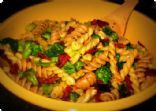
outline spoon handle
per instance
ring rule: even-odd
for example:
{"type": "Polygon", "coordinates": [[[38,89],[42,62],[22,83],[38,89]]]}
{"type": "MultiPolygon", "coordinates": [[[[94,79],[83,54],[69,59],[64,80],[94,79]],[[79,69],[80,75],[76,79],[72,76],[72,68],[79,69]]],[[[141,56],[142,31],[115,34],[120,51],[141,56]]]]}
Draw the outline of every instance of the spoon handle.
{"type": "Polygon", "coordinates": [[[127,23],[130,16],[134,8],[138,2],[138,0],[126,0],[122,5],[107,16],[106,17],[106,18],[109,22],[111,27],[114,28],[115,28],[115,31],[120,29],[120,31],[116,31],[120,33],[119,35],[123,36],[125,32],[127,23]],[[117,27],[119,29],[116,29],[117,27]]]}

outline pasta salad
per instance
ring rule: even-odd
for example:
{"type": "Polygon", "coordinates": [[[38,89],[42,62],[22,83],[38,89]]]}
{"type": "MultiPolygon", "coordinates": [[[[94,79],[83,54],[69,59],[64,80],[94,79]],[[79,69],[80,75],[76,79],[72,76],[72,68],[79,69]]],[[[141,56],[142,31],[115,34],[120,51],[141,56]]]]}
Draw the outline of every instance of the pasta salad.
{"type": "Polygon", "coordinates": [[[34,21],[26,26],[25,31],[18,39],[13,39],[13,37],[6,37],[0,40],[0,60],[1,62],[0,67],[5,71],[7,75],[17,83],[23,87],[33,92],[49,98],[66,101],[76,102],[80,103],[93,102],[105,102],[115,100],[133,95],[143,90],[152,84],[156,81],[156,70],[152,66],[152,58],[149,52],[145,46],[140,42],[136,44],[131,43],[127,38],[118,36],[118,34],[110,28],[107,22],[97,19],[88,22],[82,23],[73,19],[69,21],[62,21],[42,20],[34,21]]]}

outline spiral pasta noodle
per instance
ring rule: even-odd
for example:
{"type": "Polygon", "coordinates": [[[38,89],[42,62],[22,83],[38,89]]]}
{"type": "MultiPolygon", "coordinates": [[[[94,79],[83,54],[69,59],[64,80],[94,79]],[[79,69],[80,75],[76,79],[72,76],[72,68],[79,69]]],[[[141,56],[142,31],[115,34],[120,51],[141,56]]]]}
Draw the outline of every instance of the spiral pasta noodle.
{"type": "Polygon", "coordinates": [[[132,43],[125,37],[120,37],[116,32],[112,30],[108,23],[104,21],[96,19],[83,23],[80,22],[74,19],[69,20],[71,21],[62,21],[44,20],[34,21],[29,24],[26,28],[25,32],[15,39],[15,37],[3,37],[0,41],[0,70],[4,71],[11,79],[21,86],[30,91],[43,96],[59,100],[81,103],[94,102],[104,102],[117,100],[140,92],[155,83],[156,79],[155,74],[156,70],[152,64],[152,57],[150,53],[144,45],[138,41],[137,45],[132,43]]]}
{"type": "Polygon", "coordinates": [[[130,69],[130,68],[132,65],[134,61],[134,59],[137,55],[137,50],[134,50],[131,54],[130,56],[129,54],[129,59],[127,61],[124,65],[122,70],[120,72],[122,79],[124,80],[130,69]]]}
{"type": "Polygon", "coordinates": [[[118,99],[120,97],[119,93],[117,89],[112,89],[111,92],[105,92],[100,94],[100,100],[106,102],[106,101],[110,101],[118,99]]]}
{"type": "Polygon", "coordinates": [[[121,77],[117,69],[117,64],[116,66],[117,62],[117,61],[115,57],[116,55],[115,51],[115,47],[113,43],[111,42],[109,46],[110,51],[109,49],[110,53],[109,52],[110,63],[110,69],[113,75],[112,83],[113,87],[118,89],[118,83],[119,85],[121,81],[121,77]]]}
{"type": "Polygon", "coordinates": [[[75,29],[75,30],[70,33],[72,34],[70,34],[64,38],[65,46],[68,46],[72,44],[73,40],[76,40],[80,37],[84,35],[87,31],[88,30],[86,26],[82,25],[78,25],[75,29]]]}
{"type": "Polygon", "coordinates": [[[139,84],[138,79],[135,73],[134,68],[131,68],[129,73],[130,77],[130,79],[132,82],[132,87],[134,91],[134,93],[136,93],[140,92],[139,84]]]}
{"type": "Polygon", "coordinates": [[[92,99],[96,94],[97,92],[97,90],[91,87],[91,88],[88,89],[83,95],[78,98],[77,102],[80,103],[85,103],[92,99]]]}
{"type": "Polygon", "coordinates": [[[84,67],[86,70],[91,71],[95,70],[103,65],[105,65],[105,64],[108,60],[108,51],[105,51],[97,57],[94,57],[91,61],[87,61],[85,66],[84,67]]]}
{"type": "Polygon", "coordinates": [[[58,85],[59,86],[54,87],[54,88],[51,93],[50,96],[53,98],[62,98],[63,96],[63,92],[66,86],[67,85],[63,82],[58,85]]]}

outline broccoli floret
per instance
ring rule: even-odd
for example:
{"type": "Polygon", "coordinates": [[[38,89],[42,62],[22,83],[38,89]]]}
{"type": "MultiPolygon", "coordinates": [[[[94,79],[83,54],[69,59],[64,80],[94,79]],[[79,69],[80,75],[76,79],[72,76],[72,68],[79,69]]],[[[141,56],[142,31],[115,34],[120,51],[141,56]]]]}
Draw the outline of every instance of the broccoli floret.
{"type": "Polygon", "coordinates": [[[74,64],[72,64],[69,62],[67,62],[64,66],[63,68],[66,73],[71,74],[76,72],[76,70],[74,64]]]}
{"type": "Polygon", "coordinates": [[[96,73],[97,79],[102,80],[104,84],[108,84],[111,78],[112,73],[111,72],[109,67],[111,66],[109,64],[105,64],[107,65],[100,67],[102,68],[97,69],[95,73],[96,73]]]}
{"type": "Polygon", "coordinates": [[[29,69],[24,72],[19,72],[19,76],[23,78],[23,77],[27,78],[28,81],[32,82],[32,84],[36,86],[37,84],[38,86],[38,81],[35,74],[35,72],[32,68],[30,69],[29,69]]]}
{"type": "Polygon", "coordinates": [[[31,45],[32,54],[33,56],[37,56],[39,52],[42,52],[42,47],[40,45],[33,43],[31,45]]]}
{"type": "Polygon", "coordinates": [[[64,46],[63,46],[59,43],[54,43],[54,44],[49,46],[47,50],[46,49],[45,54],[49,57],[56,57],[60,54],[64,53],[64,46]]]}
{"type": "Polygon", "coordinates": [[[79,71],[84,65],[84,63],[80,61],[78,61],[75,65],[76,71],[79,71]]]}

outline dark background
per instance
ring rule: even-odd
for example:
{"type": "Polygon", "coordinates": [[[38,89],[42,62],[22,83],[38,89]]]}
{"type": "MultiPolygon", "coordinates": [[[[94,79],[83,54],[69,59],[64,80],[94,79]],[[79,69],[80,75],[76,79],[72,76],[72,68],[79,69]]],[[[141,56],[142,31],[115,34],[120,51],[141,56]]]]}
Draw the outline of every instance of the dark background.
{"type": "MultiPolygon", "coordinates": [[[[38,111],[46,111],[46,110],[33,105],[26,102],[15,96],[4,88],[1,84],[0,86],[0,109],[2,109],[2,111],[38,111]]],[[[45,0],[4,0],[4,2],[0,4],[0,22],[2,22],[10,16],[18,11],[27,7],[30,6],[47,1],[45,0]]],[[[138,5],[136,6],[135,10],[139,11],[140,12],[149,17],[155,21],[156,21],[156,2],[153,1],[155,0],[140,0],[138,5]]],[[[138,105],[128,109],[124,110],[125,111],[156,111],[156,96],[155,96],[150,99],[138,105]]],[[[120,4],[124,3],[123,2],[123,0],[110,0],[108,1],[114,2],[120,4]]]]}

